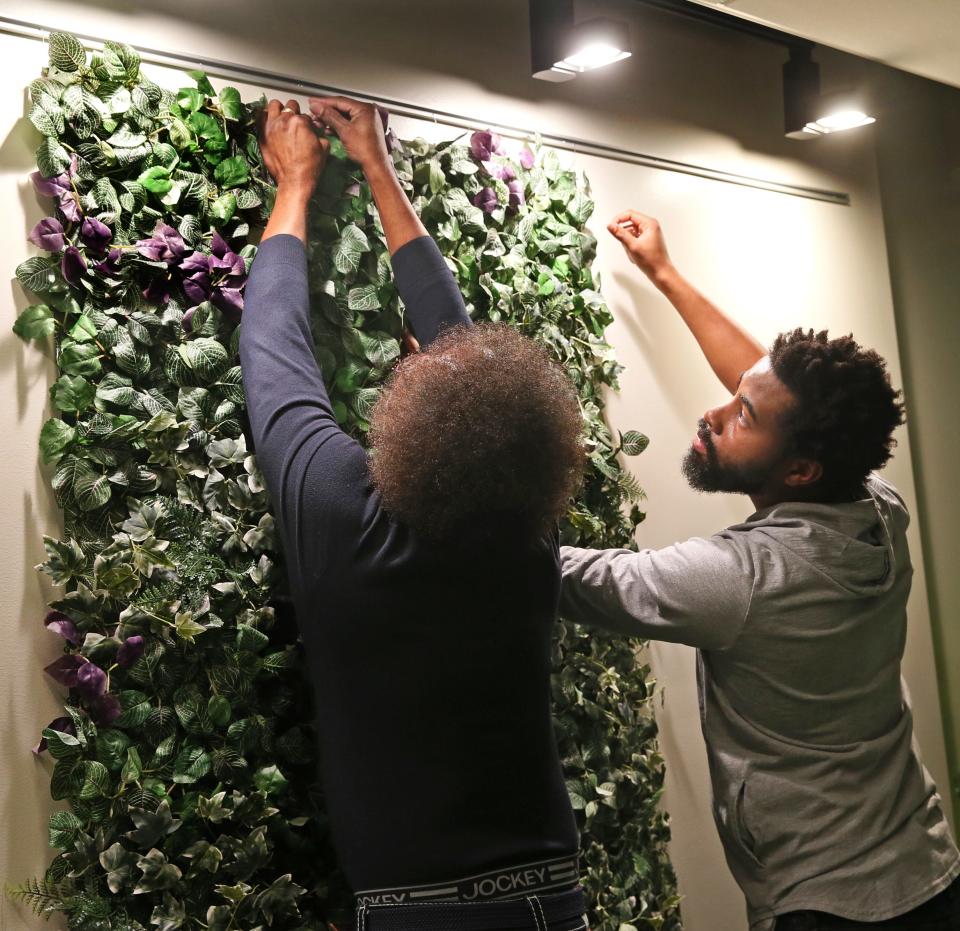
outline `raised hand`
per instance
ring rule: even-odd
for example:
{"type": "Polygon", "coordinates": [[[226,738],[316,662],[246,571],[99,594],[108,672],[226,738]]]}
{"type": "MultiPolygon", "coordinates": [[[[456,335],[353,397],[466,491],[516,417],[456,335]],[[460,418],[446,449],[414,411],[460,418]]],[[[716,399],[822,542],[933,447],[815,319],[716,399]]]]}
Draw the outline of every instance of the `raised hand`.
{"type": "Polygon", "coordinates": [[[317,125],[334,132],[340,139],[350,159],[358,163],[365,172],[390,162],[385,140],[385,127],[376,106],[340,96],[309,99],[309,106],[317,125]]]}
{"type": "Polygon", "coordinates": [[[329,151],[329,141],[319,136],[310,119],[301,113],[298,102],[290,99],[285,106],[277,99],[270,101],[260,117],[260,144],[265,166],[280,187],[294,189],[309,198],[326,163],[329,151]]]}
{"type": "Polygon", "coordinates": [[[652,280],[671,267],[671,262],[658,220],[633,210],[625,210],[616,216],[608,225],[608,231],[621,242],[631,261],[641,269],[652,280]]]}

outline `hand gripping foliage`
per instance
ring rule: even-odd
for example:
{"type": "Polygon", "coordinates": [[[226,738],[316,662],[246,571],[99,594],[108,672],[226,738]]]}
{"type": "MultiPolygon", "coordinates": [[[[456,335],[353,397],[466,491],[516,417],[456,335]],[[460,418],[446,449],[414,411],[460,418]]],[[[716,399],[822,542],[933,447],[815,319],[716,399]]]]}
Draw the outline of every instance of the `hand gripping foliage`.
{"type": "MultiPolygon", "coordinates": [[[[40,566],[63,591],[43,621],[64,647],[46,672],[69,690],[64,715],[51,722],[36,750],[52,757],[51,795],[68,804],[50,817],[49,843],[59,850],[45,876],[10,891],[40,913],[63,912],[71,929],[90,931],[324,929],[350,904],[327,837],[322,798],[315,785],[309,702],[266,489],[245,439],[244,399],[237,350],[246,275],[255,252],[250,233],[266,219],[274,193],[254,135],[255,110],[230,86],[216,91],[203,73],[190,72],[195,84],[172,93],[143,77],[135,50],[112,42],[90,56],[70,34],[50,37],[50,66],[30,87],[30,120],[41,135],[33,186],[55,209],[29,236],[46,255],[30,258],[15,271],[21,284],[41,300],[24,310],[13,328],[23,339],[54,339],[59,376],[49,392],[56,413],[42,428],[39,447],[64,515],[64,539],[45,538],[48,559],[40,566]]],[[[465,143],[390,142],[398,175],[448,259],[476,319],[505,320],[547,345],[568,370],[580,393],[591,458],[586,486],[562,530],[566,542],[629,546],[643,493],[616,457],[641,453],[647,439],[635,431],[614,437],[604,423],[601,390],[616,385],[618,367],[602,334],[610,318],[590,269],[596,241],[583,227],[593,208],[586,186],[549,149],[508,155],[496,134],[478,131],[465,143]]],[[[553,686],[561,753],[583,835],[583,875],[595,930],[679,928],[674,879],[666,854],[667,826],[658,806],[664,774],[652,715],[653,681],[636,657],[636,643],[597,638],[568,623],[559,625],[553,686]]],[[[381,227],[362,177],[335,143],[311,219],[311,268],[316,349],[342,426],[362,439],[381,382],[398,355],[402,320],[381,227]]],[[[491,792],[513,792],[508,766],[491,792]]]]}

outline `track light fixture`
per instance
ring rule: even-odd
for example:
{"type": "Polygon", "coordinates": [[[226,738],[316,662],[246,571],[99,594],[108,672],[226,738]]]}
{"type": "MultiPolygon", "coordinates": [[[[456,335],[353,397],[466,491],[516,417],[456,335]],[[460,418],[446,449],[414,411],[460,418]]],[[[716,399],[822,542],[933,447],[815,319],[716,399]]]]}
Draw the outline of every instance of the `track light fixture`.
{"type": "Polygon", "coordinates": [[[840,91],[822,96],[820,86],[820,66],[812,60],[811,49],[803,47],[791,47],[789,60],[783,66],[783,78],[785,133],[787,137],[801,140],[855,128],[875,122],[875,118],[867,114],[867,106],[861,94],[855,91],[840,91]]]}
{"type": "Polygon", "coordinates": [[[574,23],[574,0],[529,0],[532,70],[534,78],[555,82],[570,81],[579,73],[596,69],[630,57],[629,29],[624,23],[602,17],[574,23]]]}

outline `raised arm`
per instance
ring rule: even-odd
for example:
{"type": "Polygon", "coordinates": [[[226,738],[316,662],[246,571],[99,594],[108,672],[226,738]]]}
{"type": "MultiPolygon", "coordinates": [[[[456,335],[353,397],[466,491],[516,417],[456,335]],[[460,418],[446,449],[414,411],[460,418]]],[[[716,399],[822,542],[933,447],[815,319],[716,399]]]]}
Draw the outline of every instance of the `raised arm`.
{"type": "Polygon", "coordinates": [[[363,170],[377,206],[391,256],[397,288],[404,303],[409,321],[422,348],[426,347],[447,327],[459,325],[472,326],[461,293],[441,254],[414,210],[400,184],[384,140],[384,127],[376,106],[343,97],[311,98],[310,107],[318,123],[338,134],[350,158],[357,162],[363,170]]]}
{"type": "Polygon", "coordinates": [[[670,259],[658,221],[633,210],[627,210],[618,215],[608,226],[609,232],[620,241],[632,262],[640,268],[676,309],[694,336],[715,374],[732,395],[736,393],[741,374],[752,367],[767,352],[761,344],[702,294],[678,272],[670,259]]]}
{"type": "Polygon", "coordinates": [[[287,549],[288,568],[296,573],[304,539],[316,537],[315,526],[326,521],[327,504],[318,495],[347,500],[353,493],[352,486],[364,483],[365,454],[356,442],[340,431],[314,353],[309,318],[309,297],[305,243],[307,204],[326,159],[328,143],[320,139],[293,100],[283,109],[278,101],[269,103],[261,129],[261,144],[266,166],[278,183],[276,202],[252,268],[246,290],[240,341],[240,354],[248,413],[257,458],[272,498],[273,506],[287,549]]]}

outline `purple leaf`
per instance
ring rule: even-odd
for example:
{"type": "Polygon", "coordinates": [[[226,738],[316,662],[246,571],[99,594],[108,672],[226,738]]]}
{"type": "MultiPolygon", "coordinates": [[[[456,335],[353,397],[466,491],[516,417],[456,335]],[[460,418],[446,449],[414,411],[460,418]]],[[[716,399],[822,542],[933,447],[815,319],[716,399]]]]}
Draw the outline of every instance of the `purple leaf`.
{"type": "Polygon", "coordinates": [[[202,272],[198,272],[183,280],[183,288],[186,295],[191,304],[195,306],[210,298],[211,288],[210,281],[208,275],[202,272]]]}
{"type": "Polygon", "coordinates": [[[33,229],[28,237],[29,241],[50,253],[60,253],[64,248],[65,243],[63,225],[54,217],[47,217],[40,221],[33,229]]]}
{"type": "Polygon", "coordinates": [[[69,616],[60,611],[52,610],[46,615],[44,623],[48,630],[58,634],[66,640],[76,646],[80,645],[81,639],[74,622],[69,616]]]}
{"type": "Polygon", "coordinates": [[[109,252],[106,258],[93,266],[95,270],[102,274],[109,276],[113,276],[120,272],[120,261],[122,254],[122,250],[118,248],[112,248],[109,252]]]}
{"type": "Polygon", "coordinates": [[[82,219],[82,214],[77,200],[71,191],[59,195],[59,207],[62,214],[69,222],[76,223],[82,219]]]}
{"type": "Polygon", "coordinates": [[[70,178],[66,173],[52,178],[45,178],[40,171],[36,171],[31,174],[31,179],[37,193],[43,196],[52,197],[58,197],[62,194],[72,192],[70,178]]]}
{"type": "Polygon", "coordinates": [[[394,130],[392,128],[387,130],[385,137],[385,141],[388,153],[391,153],[396,150],[399,145],[399,140],[394,130]]]}
{"type": "Polygon", "coordinates": [[[492,178],[498,179],[506,182],[512,180],[517,176],[511,165],[490,161],[483,162],[483,167],[492,178]]]}
{"type": "Polygon", "coordinates": [[[156,305],[161,305],[166,303],[170,298],[169,278],[162,276],[153,279],[142,292],[143,296],[147,302],[156,305]]]}
{"type": "Polygon", "coordinates": [[[88,661],[77,670],[77,679],[76,688],[85,699],[91,700],[103,694],[106,687],[106,674],[98,665],[88,661]]]}
{"type": "Polygon", "coordinates": [[[525,205],[525,194],[523,182],[517,179],[507,181],[507,185],[509,192],[509,209],[515,210],[521,206],[525,205]]]}
{"type": "Polygon", "coordinates": [[[192,275],[197,272],[207,273],[210,268],[210,256],[199,252],[194,252],[181,261],[180,266],[182,272],[192,275]]]}
{"type": "Polygon", "coordinates": [[[71,155],[70,163],[68,167],[68,175],[71,179],[75,177],[78,171],[78,157],[75,153],[71,155]]]}
{"type": "Polygon", "coordinates": [[[384,107],[377,105],[376,108],[382,122],[385,133],[389,126],[389,111],[384,107]]]}
{"type": "Polygon", "coordinates": [[[95,723],[101,726],[107,726],[113,723],[122,713],[121,705],[118,699],[114,694],[107,692],[93,699],[88,705],[88,710],[95,723]]]}
{"type": "Polygon", "coordinates": [[[86,217],[82,222],[79,236],[84,245],[93,251],[99,253],[104,252],[113,235],[111,229],[98,219],[91,217],[86,217]]]}
{"type": "Polygon", "coordinates": [[[117,652],[116,661],[120,667],[126,668],[132,665],[143,654],[145,645],[144,637],[140,635],[135,635],[128,638],[122,643],[117,652]]]}
{"type": "Polygon", "coordinates": [[[197,307],[190,307],[184,314],[181,320],[181,325],[183,330],[189,334],[192,330],[192,320],[196,311],[197,307]]]}
{"type": "Polygon", "coordinates": [[[44,672],[60,684],[69,688],[76,687],[78,670],[81,666],[86,665],[86,660],[78,654],[66,654],[44,668],[44,672]]]}
{"type": "Polygon", "coordinates": [[[529,170],[533,168],[535,164],[535,156],[532,150],[527,146],[523,146],[520,151],[519,156],[519,160],[521,165],[524,169],[529,170]]]}
{"type": "Polygon", "coordinates": [[[178,262],[186,253],[186,244],[178,231],[166,224],[160,222],[156,227],[152,236],[148,239],[140,240],[135,244],[138,252],[150,261],[164,261],[169,265],[178,262]]]}
{"type": "MultiPolygon", "coordinates": [[[[71,718],[65,716],[59,717],[50,722],[45,729],[51,729],[64,733],[74,735],[76,734],[76,728],[71,718]]],[[[33,748],[33,752],[38,755],[46,750],[48,745],[46,737],[42,737],[38,744],[33,748]]]]}
{"type": "Polygon", "coordinates": [[[485,213],[489,214],[496,210],[499,205],[497,195],[494,189],[489,187],[485,187],[472,198],[472,203],[479,208],[485,213]]]}
{"type": "Polygon", "coordinates": [[[492,155],[500,155],[505,154],[500,136],[490,131],[478,131],[471,134],[470,147],[471,153],[475,159],[482,162],[489,161],[492,155]]]}
{"type": "Polygon", "coordinates": [[[73,285],[77,284],[87,270],[87,265],[84,257],[80,250],[74,246],[68,246],[65,250],[61,262],[61,270],[64,280],[73,285]]]}
{"type": "Polygon", "coordinates": [[[235,319],[240,315],[243,309],[243,298],[240,290],[235,288],[220,288],[215,290],[211,298],[211,302],[219,309],[229,316],[235,319]]]}
{"type": "Polygon", "coordinates": [[[228,243],[223,238],[220,233],[215,231],[211,240],[211,253],[219,258],[223,258],[227,253],[232,251],[228,243]]]}
{"type": "Polygon", "coordinates": [[[345,193],[350,196],[353,197],[359,196],[361,189],[359,182],[355,182],[346,188],[345,193]]]}

